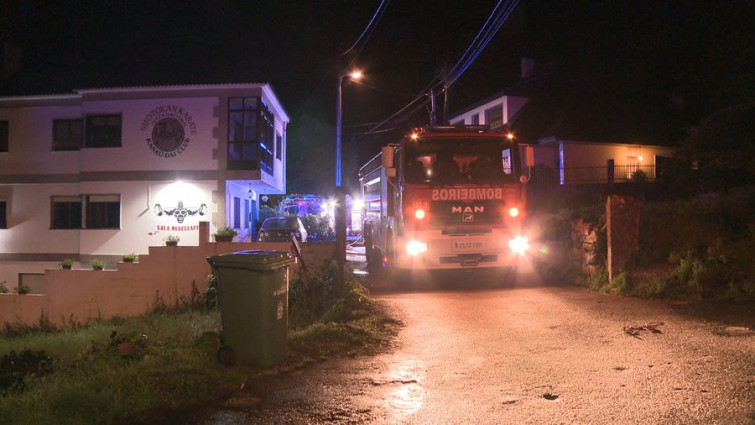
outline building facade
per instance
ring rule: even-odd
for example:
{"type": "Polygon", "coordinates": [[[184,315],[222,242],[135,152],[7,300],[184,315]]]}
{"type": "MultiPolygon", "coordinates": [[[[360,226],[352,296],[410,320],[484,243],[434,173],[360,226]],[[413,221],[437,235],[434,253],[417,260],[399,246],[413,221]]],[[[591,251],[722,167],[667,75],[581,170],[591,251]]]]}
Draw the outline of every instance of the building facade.
{"type": "Polygon", "coordinates": [[[255,220],[261,195],[285,193],[287,115],[269,84],[234,84],[119,88],[75,90],[72,94],[0,98],[0,282],[14,283],[33,278],[66,257],[82,262],[97,258],[113,261],[125,253],[147,254],[149,246],[161,245],[167,235],[179,236],[181,245],[198,245],[199,221],[210,221],[211,231],[227,226],[238,230],[237,240],[249,240],[255,233],[255,220]]]}

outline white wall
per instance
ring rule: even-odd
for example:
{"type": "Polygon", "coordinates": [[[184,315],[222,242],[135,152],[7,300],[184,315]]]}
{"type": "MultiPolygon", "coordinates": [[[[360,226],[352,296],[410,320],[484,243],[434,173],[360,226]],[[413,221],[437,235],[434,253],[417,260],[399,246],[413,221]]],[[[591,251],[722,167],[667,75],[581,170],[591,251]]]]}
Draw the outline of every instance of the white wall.
{"type": "Polygon", "coordinates": [[[53,119],[81,118],[81,110],[80,106],[62,106],[58,107],[42,106],[32,108],[28,107],[9,109],[0,108],[0,120],[7,120],[11,123],[9,127],[9,151],[2,154],[2,174],[78,174],[79,166],[78,158],[80,154],[76,151],[52,151],[53,125],[53,119]]]}
{"type": "MultiPolygon", "coordinates": [[[[7,201],[8,229],[0,229],[0,280],[15,284],[18,272],[38,272],[55,265],[66,255],[97,256],[118,256],[130,252],[145,255],[149,246],[160,246],[167,235],[178,235],[183,246],[200,244],[197,228],[200,221],[210,222],[210,234],[216,230],[214,225],[225,225],[232,214],[230,198],[237,195],[243,202],[247,201],[250,182],[255,200],[260,193],[285,193],[286,127],[289,119],[269,86],[254,84],[232,85],[84,90],[75,95],[19,98],[0,98],[0,120],[9,120],[9,152],[0,153],[0,198],[7,201]],[[225,169],[227,126],[227,99],[231,96],[263,96],[275,117],[275,134],[282,134],[281,159],[274,158],[274,175],[270,176],[263,172],[225,169]],[[121,208],[120,229],[51,229],[51,196],[120,195],[121,208]],[[121,146],[110,148],[83,148],[77,151],[52,151],[53,121],[102,114],[121,115],[121,146]],[[180,150],[168,155],[149,147],[154,123],[167,116],[179,120],[184,130],[184,144],[180,150]],[[177,219],[177,210],[181,206],[191,212],[181,224],[177,219]],[[40,257],[35,261],[15,261],[23,257],[40,257]],[[158,214],[155,204],[160,204],[164,214],[158,214]],[[25,176],[20,184],[19,175],[25,176]]],[[[242,208],[241,215],[246,219],[246,209],[242,208]]]]}
{"type": "Polygon", "coordinates": [[[218,166],[217,160],[213,159],[213,150],[218,148],[218,120],[215,111],[218,106],[218,98],[177,98],[171,99],[125,100],[86,102],[82,111],[84,115],[118,113],[122,114],[122,148],[94,148],[81,150],[81,172],[125,170],[216,170],[218,166]],[[161,114],[169,113],[175,116],[177,110],[181,115],[188,114],[184,125],[185,138],[189,140],[184,150],[172,157],[159,156],[150,149],[147,139],[152,139],[152,125],[161,114]],[[170,108],[179,108],[175,111],[166,112],[170,108]],[[124,161],[124,154],[128,154],[128,160],[124,161]],[[195,134],[189,130],[196,128],[195,134]]]}

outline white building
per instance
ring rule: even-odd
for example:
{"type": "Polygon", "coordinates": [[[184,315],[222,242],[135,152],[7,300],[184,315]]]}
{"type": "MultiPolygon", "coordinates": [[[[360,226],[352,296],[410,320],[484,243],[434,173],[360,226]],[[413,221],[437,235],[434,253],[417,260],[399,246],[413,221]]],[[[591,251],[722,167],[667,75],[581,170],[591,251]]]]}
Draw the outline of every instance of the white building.
{"type": "Polygon", "coordinates": [[[116,88],[75,90],[74,94],[0,98],[0,281],[12,287],[25,277],[32,280],[46,268],[55,267],[62,258],[72,258],[84,262],[98,257],[113,262],[125,253],[146,254],[150,245],[161,245],[167,235],[179,235],[182,245],[197,245],[199,221],[210,221],[212,230],[226,225],[239,231],[238,241],[252,236],[260,195],[285,193],[286,157],[286,128],[289,118],[268,84],[223,84],[211,85],[116,88]]]}

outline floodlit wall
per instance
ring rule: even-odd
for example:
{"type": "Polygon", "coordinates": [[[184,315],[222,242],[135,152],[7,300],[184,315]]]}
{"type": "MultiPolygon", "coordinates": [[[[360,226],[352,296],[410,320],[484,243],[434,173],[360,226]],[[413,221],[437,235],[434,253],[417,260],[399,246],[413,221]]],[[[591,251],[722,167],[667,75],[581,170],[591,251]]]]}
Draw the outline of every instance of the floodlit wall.
{"type": "MultiPolygon", "coordinates": [[[[117,270],[96,271],[88,269],[63,270],[59,268],[45,270],[44,294],[0,294],[0,324],[36,326],[42,317],[57,327],[76,323],[85,323],[100,318],[136,316],[150,311],[157,301],[172,306],[190,298],[194,290],[204,293],[206,286],[206,279],[211,269],[206,259],[213,256],[248,250],[272,250],[289,252],[294,257],[293,246],[289,243],[232,243],[209,243],[209,223],[202,222],[199,229],[201,243],[197,246],[154,246],[149,248],[149,253],[139,257],[138,263],[117,263],[117,270]]],[[[320,270],[333,258],[334,243],[303,243],[302,254],[308,269],[313,272],[320,270]]],[[[301,267],[301,262],[293,265],[294,270],[301,267]]]]}

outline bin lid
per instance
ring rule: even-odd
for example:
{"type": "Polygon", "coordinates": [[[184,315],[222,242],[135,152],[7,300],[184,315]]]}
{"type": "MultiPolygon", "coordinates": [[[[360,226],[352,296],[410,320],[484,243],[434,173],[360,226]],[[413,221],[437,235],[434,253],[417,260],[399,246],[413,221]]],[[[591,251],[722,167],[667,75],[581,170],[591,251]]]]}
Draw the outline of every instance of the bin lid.
{"type": "Polygon", "coordinates": [[[216,267],[241,268],[253,270],[271,270],[286,266],[295,261],[288,252],[283,251],[265,250],[246,250],[206,258],[212,267],[216,267]]]}

